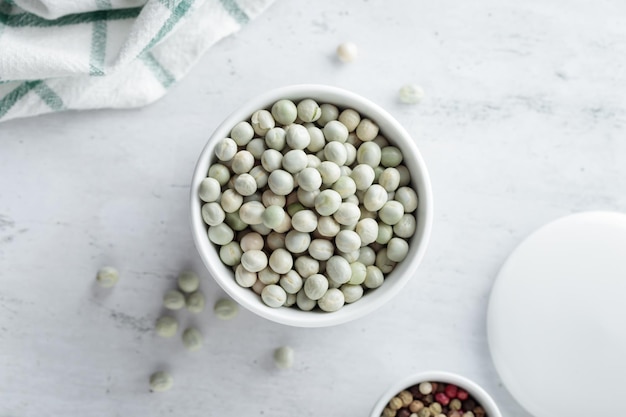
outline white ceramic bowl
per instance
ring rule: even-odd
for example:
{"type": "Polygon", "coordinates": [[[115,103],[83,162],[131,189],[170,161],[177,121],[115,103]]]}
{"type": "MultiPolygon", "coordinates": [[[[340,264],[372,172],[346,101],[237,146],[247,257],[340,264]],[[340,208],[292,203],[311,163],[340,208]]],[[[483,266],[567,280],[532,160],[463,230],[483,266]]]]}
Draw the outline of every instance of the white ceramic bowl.
{"type": "Polygon", "coordinates": [[[453,384],[467,391],[486,412],[486,417],[503,417],[494,401],[485,390],[476,383],[471,380],[457,374],[443,371],[428,371],[409,376],[395,383],[382,395],[374,406],[369,417],[380,417],[384,409],[392,398],[402,391],[412,386],[426,381],[433,382],[440,382],[453,384]]]}
{"type": "Polygon", "coordinates": [[[197,249],[205,265],[212,276],[228,295],[244,307],[264,318],[280,323],[300,327],[320,327],[340,324],[363,316],[377,309],[398,294],[409,280],[417,277],[416,271],[423,257],[429,240],[433,217],[433,206],[431,186],[426,166],[415,144],[414,140],[394,118],[379,106],[354,93],[334,87],[322,85],[293,85],[269,91],[246,102],[231,114],[213,133],[199,157],[193,176],[190,199],[192,232],[197,249]],[[378,124],[383,135],[403,152],[404,163],[409,168],[412,179],[412,187],[418,191],[419,205],[417,212],[417,231],[410,241],[408,257],[386,276],[383,286],[376,289],[368,291],[361,299],[351,304],[347,304],[338,311],[330,313],[319,311],[302,311],[295,307],[272,308],[265,305],[258,296],[249,288],[242,288],[236,282],[232,270],[221,262],[218,252],[207,236],[207,227],[204,223],[201,214],[202,203],[196,194],[200,183],[206,176],[209,168],[214,159],[214,147],[219,140],[228,136],[232,127],[240,121],[248,120],[254,111],[261,109],[269,109],[275,101],[285,98],[296,102],[309,97],[320,103],[330,103],[342,108],[353,108],[363,116],[369,118],[378,124]]]}

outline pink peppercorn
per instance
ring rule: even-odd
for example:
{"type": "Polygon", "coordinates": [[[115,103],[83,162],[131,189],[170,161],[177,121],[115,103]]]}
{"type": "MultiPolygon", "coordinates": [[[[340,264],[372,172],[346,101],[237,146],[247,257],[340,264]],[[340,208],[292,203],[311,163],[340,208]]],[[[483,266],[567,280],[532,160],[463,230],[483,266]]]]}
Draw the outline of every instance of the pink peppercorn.
{"type": "Polygon", "coordinates": [[[448,384],[445,388],[444,392],[450,399],[455,398],[457,397],[458,391],[458,387],[454,385],[450,384],[448,384]]]}
{"type": "Polygon", "coordinates": [[[469,396],[468,392],[464,390],[460,389],[459,389],[457,393],[457,398],[463,401],[467,399],[469,396]]]}
{"type": "Polygon", "coordinates": [[[439,394],[438,392],[435,396],[436,401],[445,406],[449,404],[450,400],[450,399],[445,393],[441,392],[439,394]]]}

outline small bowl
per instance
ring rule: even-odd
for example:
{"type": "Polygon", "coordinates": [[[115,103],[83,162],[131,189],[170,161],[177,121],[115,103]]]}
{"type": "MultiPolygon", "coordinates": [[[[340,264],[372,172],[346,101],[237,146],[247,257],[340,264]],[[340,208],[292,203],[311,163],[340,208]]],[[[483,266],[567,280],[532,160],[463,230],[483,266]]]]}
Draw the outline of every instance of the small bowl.
{"type": "Polygon", "coordinates": [[[397,295],[408,281],[416,276],[417,268],[423,258],[430,236],[433,217],[433,206],[431,186],[426,166],[412,138],[406,131],[390,114],[374,103],[356,94],[339,88],[322,85],[293,85],[269,91],[248,101],[232,113],[213,133],[199,157],[192,179],[190,200],[192,232],[195,244],[203,262],[212,276],[228,295],[241,305],[260,316],[278,323],[300,327],[321,327],[341,324],[363,316],[374,311],[397,295]],[[416,216],[417,228],[415,235],[410,239],[408,256],[386,277],[382,286],[374,290],[367,291],[361,299],[351,304],[347,304],[338,311],[330,313],[319,311],[303,311],[293,307],[272,308],[265,305],[259,296],[249,288],[242,288],[235,281],[233,271],[221,262],[218,251],[207,237],[207,228],[201,216],[201,201],[197,195],[200,182],[205,178],[214,156],[214,149],[217,142],[223,138],[228,137],[233,126],[242,120],[248,120],[255,111],[261,109],[269,109],[278,99],[290,99],[296,102],[309,97],[320,103],[330,103],[342,108],[351,108],[379,124],[380,131],[391,143],[402,151],[405,163],[410,171],[412,179],[411,186],[416,189],[419,197],[419,205],[416,216]]]}
{"type": "Polygon", "coordinates": [[[493,399],[485,390],[476,383],[460,375],[443,371],[428,371],[409,376],[393,384],[380,398],[373,407],[370,417],[380,417],[384,409],[392,398],[402,391],[412,386],[426,381],[433,382],[440,382],[453,384],[467,391],[486,412],[486,417],[502,417],[502,415],[493,399]]]}

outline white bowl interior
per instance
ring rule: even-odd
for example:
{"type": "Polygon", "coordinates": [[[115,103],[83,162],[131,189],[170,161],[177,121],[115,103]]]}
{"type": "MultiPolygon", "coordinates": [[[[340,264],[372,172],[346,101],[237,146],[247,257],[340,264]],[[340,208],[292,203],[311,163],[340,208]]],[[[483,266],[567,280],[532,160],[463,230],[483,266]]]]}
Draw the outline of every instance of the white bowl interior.
{"type": "Polygon", "coordinates": [[[432,194],[429,176],[424,162],[413,139],[395,119],[379,106],[356,94],[334,87],[322,85],[295,85],[272,90],[247,102],[229,116],[213,133],[200,155],[194,171],[190,197],[192,230],[196,246],[205,265],[212,276],[225,292],[244,307],[265,318],[279,323],[301,327],[319,327],[340,324],[365,315],[373,311],[387,302],[402,289],[407,282],[416,275],[417,268],[423,257],[430,237],[433,214],[432,194]],[[274,102],[282,98],[290,99],[296,102],[305,98],[311,98],[320,103],[330,103],[342,108],[353,108],[363,116],[371,119],[379,125],[381,134],[402,151],[405,165],[409,168],[412,179],[412,187],[418,191],[419,205],[417,212],[417,229],[415,234],[410,240],[408,257],[386,276],[383,286],[367,292],[358,302],[346,305],[338,311],[330,313],[319,311],[302,311],[296,308],[273,308],[266,306],[250,288],[242,288],[236,282],[232,270],[221,262],[218,252],[207,236],[207,227],[202,220],[201,211],[202,203],[196,194],[201,180],[206,177],[210,166],[214,159],[214,149],[217,142],[221,139],[229,136],[231,128],[237,123],[243,120],[248,120],[253,112],[260,109],[269,109],[274,102]]]}
{"type": "Polygon", "coordinates": [[[373,407],[370,417],[380,417],[384,409],[390,400],[400,392],[412,386],[424,381],[435,382],[440,382],[453,384],[467,391],[485,410],[488,417],[503,417],[496,404],[486,391],[476,383],[469,379],[460,375],[443,371],[427,371],[418,374],[412,375],[396,382],[382,395],[373,407]]]}

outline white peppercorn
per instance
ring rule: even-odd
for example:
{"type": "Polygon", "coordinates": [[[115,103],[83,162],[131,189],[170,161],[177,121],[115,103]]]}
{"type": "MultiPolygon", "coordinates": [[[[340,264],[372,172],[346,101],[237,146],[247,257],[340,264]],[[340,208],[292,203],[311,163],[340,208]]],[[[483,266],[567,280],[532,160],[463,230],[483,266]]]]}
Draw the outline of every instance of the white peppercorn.
{"type": "Polygon", "coordinates": [[[311,240],[311,236],[307,233],[300,232],[296,230],[292,230],[287,233],[285,240],[285,246],[288,251],[292,253],[297,254],[305,252],[309,247],[311,240]]]}
{"type": "Polygon", "coordinates": [[[208,227],[208,236],[210,241],[218,245],[225,245],[233,240],[234,236],[234,231],[227,225],[223,223],[217,225],[208,227]]]}
{"type": "Polygon", "coordinates": [[[182,336],[183,346],[190,351],[197,351],[202,347],[203,343],[203,338],[201,333],[196,328],[190,327],[183,332],[182,336]]]}
{"type": "Polygon", "coordinates": [[[176,290],[170,290],[165,293],[163,300],[164,307],[170,310],[178,310],[185,306],[185,300],[184,296],[180,291],[176,290]]]}
{"type": "Polygon", "coordinates": [[[329,284],[327,278],[320,274],[314,274],[306,279],[304,283],[304,291],[307,297],[313,300],[319,300],[325,294],[328,289],[329,284]]]}
{"type": "Polygon", "coordinates": [[[261,293],[262,300],[266,305],[270,307],[277,308],[282,306],[286,300],[287,295],[284,289],[278,285],[274,284],[271,284],[264,287],[261,293]]]}
{"type": "Polygon", "coordinates": [[[372,142],[365,142],[357,149],[357,160],[359,164],[365,164],[369,165],[374,168],[380,165],[381,157],[381,149],[376,143],[372,142]]]}
{"type": "Polygon", "coordinates": [[[202,179],[198,191],[198,195],[202,201],[207,202],[214,202],[220,197],[221,191],[221,187],[219,183],[216,179],[209,177],[202,179]]]}
{"type": "Polygon", "coordinates": [[[321,151],[324,147],[326,143],[322,130],[313,125],[306,127],[310,137],[310,142],[308,146],[307,145],[307,150],[315,153],[321,151]]]}
{"type": "Polygon", "coordinates": [[[229,266],[234,266],[241,262],[240,261],[242,254],[243,253],[238,242],[232,241],[222,246],[219,251],[219,256],[223,263],[229,266]]]}
{"type": "Polygon", "coordinates": [[[387,224],[392,226],[398,223],[401,219],[404,214],[404,208],[401,203],[394,200],[385,203],[379,212],[379,216],[382,221],[387,224]]]}
{"type": "Polygon", "coordinates": [[[254,135],[254,131],[252,127],[249,123],[245,121],[241,121],[234,126],[230,133],[230,137],[235,141],[238,146],[243,146],[247,145],[254,135]]]}
{"type": "Polygon", "coordinates": [[[366,276],[363,285],[367,288],[372,289],[377,288],[383,284],[384,280],[384,276],[381,270],[376,266],[366,266],[366,276]]]}
{"type": "Polygon", "coordinates": [[[239,264],[235,269],[235,280],[241,287],[248,288],[254,285],[257,280],[257,273],[246,270],[242,264],[239,264]]]}
{"type": "Polygon", "coordinates": [[[279,282],[280,286],[284,289],[287,294],[296,294],[302,288],[303,284],[303,280],[301,276],[294,270],[289,270],[286,274],[282,275],[279,282]]]}
{"type": "Polygon", "coordinates": [[[333,243],[325,239],[313,239],[309,247],[308,251],[311,257],[316,260],[325,261],[329,259],[333,255],[334,251],[333,243]]]}
{"type": "Polygon", "coordinates": [[[416,230],[416,221],[414,216],[410,214],[404,214],[398,223],[393,226],[393,233],[399,237],[407,239],[413,236],[416,230]]]}
{"type": "Polygon", "coordinates": [[[288,125],[292,123],[296,120],[297,116],[297,109],[295,104],[291,101],[286,99],[282,99],[273,104],[271,109],[271,113],[276,122],[282,125],[288,125]]]}
{"type": "Polygon", "coordinates": [[[159,371],[152,374],[149,379],[149,383],[151,391],[157,392],[161,392],[168,391],[173,385],[173,379],[170,374],[164,371],[159,371]]]}
{"type": "Polygon", "coordinates": [[[325,294],[318,300],[318,305],[320,309],[326,312],[333,312],[339,310],[344,305],[345,301],[344,295],[342,291],[336,288],[332,288],[327,290],[325,294]]]}
{"type": "Polygon", "coordinates": [[[211,226],[217,225],[223,222],[225,218],[225,214],[219,203],[214,202],[203,204],[201,211],[202,217],[205,223],[211,226]]]}
{"type": "Polygon", "coordinates": [[[199,290],[188,295],[186,299],[186,306],[189,311],[193,313],[199,313],[203,311],[205,306],[205,297],[199,290]]]}
{"type": "Polygon", "coordinates": [[[264,240],[261,235],[255,232],[252,232],[247,234],[240,239],[240,247],[243,252],[247,252],[251,250],[257,250],[261,251],[264,246],[264,240]]]}
{"type": "Polygon", "coordinates": [[[394,262],[400,262],[405,259],[407,255],[409,250],[409,246],[407,241],[401,238],[393,237],[388,243],[386,250],[388,259],[394,262]]]}
{"type": "Polygon", "coordinates": [[[217,163],[210,166],[208,173],[208,176],[217,180],[221,187],[226,185],[230,179],[230,172],[228,168],[221,164],[217,163]]]}
{"type": "Polygon", "coordinates": [[[165,338],[169,338],[174,336],[177,332],[178,326],[178,322],[175,317],[169,316],[162,316],[156,321],[155,330],[157,335],[165,338]]]}
{"type": "Polygon", "coordinates": [[[286,250],[282,248],[278,248],[270,255],[269,260],[269,266],[276,272],[280,274],[285,274],[292,269],[293,265],[293,258],[291,253],[286,250]]]}
{"type": "Polygon", "coordinates": [[[328,189],[320,192],[315,199],[315,210],[322,216],[329,216],[335,213],[338,209],[342,202],[342,198],[340,194],[336,191],[332,189],[328,189]]]}
{"type": "Polygon", "coordinates": [[[291,220],[292,226],[295,230],[302,232],[308,233],[314,231],[317,227],[317,217],[312,210],[301,210],[294,214],[291,220]]]}
{"type": "Polygon", "coordinates": [[[320,105],[320,109],[321,113],[320,117],[317,121],[317,124],[323,127],[330,121],[337,120],[339,113],[338,108],[331,104],[325,103],[320,105]]]}
{"type": "Polygon", "coordinates": [[[352,303],[362,298],[363,294],[363,287],[360,285],[345,284],[340,287],[340,289],[344,296],[345,303],[352,303]]]}
{"type": "Polygon", "coordinates": [[[260,136],[264,136],[267,132],[271,128],[275,127],[275,121],[270,112],[266,110],[258,110],[252,114],[251,119],[251,124],[256,134],[260,136]]]}
{"type": "Polygon", "coordinates": [[[198,276],[195,272],[191,271],[183,271],[178,275],[177,280],[178,287],[184,292],[188,293],[192,293],[198,289],[200,284],[200,280],[198,276]]]}
{"type": "Polygon", "coordinates": [[[229,138],[224,138],[218,142],[215,148],[214,152],[217,158],[221,161],[230,161],[234,157],[237,152],[237,144],[233,139],[229,138]]]}
{"type": "Polygon", "coordinates": [[[299,291],[296,296],[296,304],[300,310],[306,311],[310,311],[314,309],[317,304],[317,302],[307,297],[304,291],[299,291]]]}
{"type": "Polygon", "coordinates": [[[222,320],[228,320],[234,318],[238,313],[239,308],[237,303],[230,299],[222,298],[217,301],[214,306],[214,313],[216,317],[222,320]]]}
{"type": "Polygon", "coordinates": [[[397,169],[393,168],[386,168],[381,174],[378,180],[379,184],[388,192],[393,192],[398,188],[400,179],[400,175],[397,169]]]}
{"type": "Polygon", "coordinates": [[[235,178],[234,187],[237,192],[238,193],[243,196],[251,196],[258,190],[257,183],[254,177],[247,173],[242,173],[244,174],[239,175],[235,178]]]}
{"type": "Polygon", "coordinates": [[[262,283],[267,285],[274,284],[278,283],[281,275],[273,271],[269,266],[258,272],[258,278],[262,283]]]}
{"type": "Polygon", "coordinates": [[[119,272],[114,268],[109,266],[105,266],[98,271],[96,276],[96,280],[99,285],[104,288],[110,288],[116,285],[119,279],[119,272]]]}
{"type": "Polygon", "coordinates": [[[298,182],[300,188],[306,191],[313,191],[318,190],[322,184],[322,179],[320,174],[318,170],[314,168],[307,167],[302,170],[297,174],[298,182]]]}
{"type": "Polygon", "coordinates": [[[286,130],[286,142],[289,147],[294,150],[302,150],[308,147],[311,140],[310,135],[307,129],[303,125],[297,124],[291,124],[286,130]]]}
{"type": "Polygon", "coordinates": [[[248,151],[253,155],[256,160],[260,159],[263,153],[267,148],[264,140],[260,138],[255,138],[250,141],[246,146],[246,150],[248,151]]]}
{"type": "Polygon", "coordinates": [[[324,147],[324,158],[329,161],[334,162],[339,166],[343,166],[347,159],[347,152],[345,147],[342,142],[332,141],[327,143],[324,147]]]}
{"type": "Polygon", "coordinates": [[[268,260],[267,256],[263,251],[259,250],[248,250],[250,251],[244,252],[241,258],[241,265],[247,271],[256,273],[260,271],[265,268],[268,264],[268,260]]]}

